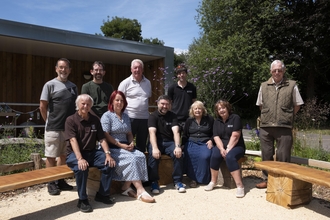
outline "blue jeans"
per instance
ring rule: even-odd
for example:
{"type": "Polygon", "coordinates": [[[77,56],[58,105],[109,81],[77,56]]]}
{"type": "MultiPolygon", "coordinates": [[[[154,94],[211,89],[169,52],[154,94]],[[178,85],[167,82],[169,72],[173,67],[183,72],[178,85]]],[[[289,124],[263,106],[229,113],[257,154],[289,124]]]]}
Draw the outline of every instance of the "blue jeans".
{"type": "MultiPolygon", "coordinates": [[[[229,171],[232,172],[237,170],[240,169],[238,162],[239,159],[245,155],[245,150],[243,147],[239,146],[234,146],[236,147],[232,148],[226,156],[226,164],[228,168],[229,171]]],[[[212,150],[210,162],[210,168],[214,170],[219,170],[221,162],[224,160],[218,147],[213,147],[212,150]]]]}
{"type": "MultiPolygon", "coordinates": [[[[172,176],[174,183],[175,184],[179,182],[182,182],[183,170],[183,155],[179,158],[178,158],[174,155],[175,143],[172,141],[163,141],[157,143],[159,149],[162,154],[165,154],[171,157],[173,161],[173,169],[172,176]]],[[[159,179],[158,169],[159,165],[160,159],[155,159],[152,155],[152,147],[150,143],[148,146],[148,154],[149,152],[148,159],[148,167],[149,181],[151,182],[158,181],[159,179]]]]}
{"type": "MultiPolygon", "coordinates": [[[[107,165],[104,165],[106,156],[103,150],[85,151],[81,152],[83,158],[89,163],[89,167],[97,167],[101,172],[101,177],[99,189],[98,193],[103,196],[110,196],[110,190],[112,178],[112,168],[107,165]]],[[[66,163],[74,172],[75,176],[78,195],[80,200],[88,199],[86,189],[88,174],[89,169],[83,170],[78,170],[78,160],[73,152],[67,155],[66,163]]]]}

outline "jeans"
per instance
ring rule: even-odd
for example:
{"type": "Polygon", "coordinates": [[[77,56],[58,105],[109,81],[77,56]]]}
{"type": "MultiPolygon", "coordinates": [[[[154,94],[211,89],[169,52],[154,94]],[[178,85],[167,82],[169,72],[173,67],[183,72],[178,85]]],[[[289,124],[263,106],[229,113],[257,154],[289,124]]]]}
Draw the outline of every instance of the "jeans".
{"type": "MultiPolygon", "coordinates": [[[[174,154],[175,145],[174,141],[163,141],[157,143],[159,149],[162,154],[165,154],[171,157],[173,161],[173,169],[172,176],[174,183],[175,184],[179,182],[182,182],[183,170],[183,154],[180,158],[176,158],[174,154]]],[[[159,165],[160,159],[155,159],[152,155],[152,147],[150,143],[148,146],[148,154],[149,152],[148,161],[148,167],[149,181],[151,182],[158,181],[159,179],[158,169],[159,165]]]]}
{"type": "MultiPolygon", "coordinates": [[[[110,190],[112,178],[112,168],[104,164],[106,157],[104,152],[101,148],[101,150],[87,151],[81,151],[82,157],[89,163],[89,167],[97,167],[101,172],[101,177],[99,189],[98,193],[103,196],[110,196],[110,190]]],[[[88,199],[86,191],[87,181],[89,168],[83,171],[78,169],[78,160],[73,152],[67,155],[66,163],[74,172],[75,176],[78,195],[80,200],[88,199]]]]}
{"type": "MultiPolygon", "coordinates": [[[[245,150],[243,147],[239,146],[234,146],[236,147],[232,148],[226,156],[225,160],[229,171],[232,172],[237,170],[240,169],[238,162],[239,159],[245,155],[245,150]]],[[[218,147],[213,147],[210,161],[210,168],[215,170],[219,170],[221,162],[224,160],[218,147]]]]}

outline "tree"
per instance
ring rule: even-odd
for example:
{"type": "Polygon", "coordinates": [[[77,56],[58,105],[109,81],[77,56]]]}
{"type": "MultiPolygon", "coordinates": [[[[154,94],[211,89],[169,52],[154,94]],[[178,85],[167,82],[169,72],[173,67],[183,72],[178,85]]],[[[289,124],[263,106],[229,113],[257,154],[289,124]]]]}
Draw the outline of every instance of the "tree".
{"type": "Polygon", "coordinates": [[[120,38],[121,39],[129,40],[141,42],[142,40],[141,31],[142,33],[141,24],[135,19],[131,19],[115,17],[112,17],[112,19],[110,22],[109,17],[109,15],[107,21],[103,21],[103,25],[101,26],[101,30],[106,37],[120,38]]]}
{"type": "Polygon", "coordinates": [[[226,67],[228,71],[232,72],[232,84],[237,94],[248,93],[249,97],[238,104],[242,109],[254,106],[258,90],[261,82],[266,80],[270,77],[269,66],[274,59],[280,59],[284,61],[287,67],[287,76],[296,80],[303,89],[302,94],[310,98],[315,94],[323,96],[330,93],[324,91],[329,85],[329,49],[330,42],[329,37],[330,16],[328,12],[330,3],[324,0],[293,0],[289,1],[277,0],[225,0],[221,1],[213,0],[203,0],[198,9],[197,22],[203,31],[201,38],[194,41],[190,47],[187,64],[196,66],[193,71],[200,75],[211,68],[216,68],[213,64],[207,63],[206,59],[217,59],[216,66],[226,67]],[[315,87],[319,84],[324,86],[315,87]]]}
{"type": "Polygon", "coordinates": [[[164,44],[164,41],[160,40],[157,38],[143,38],[142,42],[148,44],[152,44],[164,46],[165,42],[164,44]]]}

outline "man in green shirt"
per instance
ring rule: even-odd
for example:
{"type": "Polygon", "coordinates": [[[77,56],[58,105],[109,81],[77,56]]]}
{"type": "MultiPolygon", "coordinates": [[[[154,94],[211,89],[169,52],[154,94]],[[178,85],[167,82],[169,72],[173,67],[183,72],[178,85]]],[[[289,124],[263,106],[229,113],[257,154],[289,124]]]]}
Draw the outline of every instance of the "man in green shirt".
{"type": "Polygon", "coordinates": [[[112,85],[103,81],[103,78],[106,72],[105,69],[105,65],[100,61],[95,61],[92,66],[92,68],[90,71],[93,77],[93,80],[82,85],[81,94],[87,94],[91,96],[93,98],[94,102],[91,112],[98,116],[100,119],[103,114],[103,113],[108,110],[107,106],[108,106],[109,97],[113,91],[113,89],[112,85]]]}

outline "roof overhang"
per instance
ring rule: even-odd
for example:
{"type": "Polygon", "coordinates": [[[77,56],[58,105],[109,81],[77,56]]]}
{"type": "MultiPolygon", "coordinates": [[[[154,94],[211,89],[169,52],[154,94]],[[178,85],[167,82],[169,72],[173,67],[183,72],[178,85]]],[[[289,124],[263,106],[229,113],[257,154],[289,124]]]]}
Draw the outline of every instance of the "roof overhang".
{"type": "Polygon", "coordinates": [[[0,19],[0,33],[1,51],[23,54],[28,54],[40,56],[54,57],[56,58],[65,57],[69,59],[85,61],[91,61],[100,60],[106,63],[120,65],[129,65],[132,60],[137,58],[145,62],[163,58],[165,59],[165,66],[173,66],[174,48],[170,47],[146,44],[138,42],[118,39],[63,30],[28,24],[0,19]]]}

